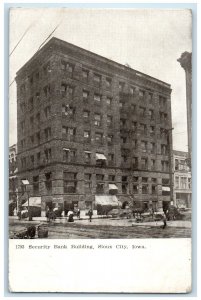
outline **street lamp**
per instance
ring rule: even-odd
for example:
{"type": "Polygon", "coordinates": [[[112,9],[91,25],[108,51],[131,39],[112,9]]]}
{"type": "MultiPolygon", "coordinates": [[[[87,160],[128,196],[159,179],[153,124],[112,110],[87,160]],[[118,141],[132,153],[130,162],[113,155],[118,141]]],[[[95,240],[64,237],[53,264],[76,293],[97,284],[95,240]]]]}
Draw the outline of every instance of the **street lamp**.
{"type": "Polygon", "coordinates": [[[29,210],[29,192],[27,190],[27,186],[29,185],[29,181],[26,179],[22,179],[22,181],[21,179],[22,183],[25,187],[25,191],[27,192],[28,200],[28,213],[29,221],[31,221],[31,218],[29,210]]]}

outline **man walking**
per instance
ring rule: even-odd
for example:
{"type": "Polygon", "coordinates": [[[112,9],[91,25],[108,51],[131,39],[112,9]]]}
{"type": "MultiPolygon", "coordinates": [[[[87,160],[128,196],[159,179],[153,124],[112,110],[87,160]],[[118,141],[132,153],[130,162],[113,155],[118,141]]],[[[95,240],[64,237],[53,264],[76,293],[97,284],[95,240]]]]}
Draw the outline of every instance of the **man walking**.
{"type": "Polygon", "coordinates": [[[91,208],[88,213],[89,216],[89,220],[91,223],[92,219],[92,213],[93,215],[91,208]]]}

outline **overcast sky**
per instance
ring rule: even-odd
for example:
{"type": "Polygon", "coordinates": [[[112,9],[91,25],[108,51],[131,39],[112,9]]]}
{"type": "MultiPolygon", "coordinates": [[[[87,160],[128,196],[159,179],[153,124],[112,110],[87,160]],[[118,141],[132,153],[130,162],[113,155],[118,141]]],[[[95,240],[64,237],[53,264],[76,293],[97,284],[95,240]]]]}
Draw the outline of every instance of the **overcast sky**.
{"type": "MultiPolygon", "coordinates": [[[[150,10],[122,9],[70,9],[66,8],[32,9],[21,9],[12,9],[10,16],[10,54],[25,32],[24,37],[10,57],[10,84],[16,76],[16,72],[32,57],[42,43],[60,22],[62,22],[53,35],[56,37],[123,64],[128,63],[132,68],[171,84],[172,92],[172,101],[173,143],[174,149],[178,150],[187,151],[186,97],[185,74],[177,60],[183,52],[187,51],[192,52],[191,37],[191,14],[189,10],[164,10],[154,9],[150,10]]],[[[16,85],[14,81],[10,88],[10,107],[9,121],[10,131],[9,144],[11,145],[17,142],[16,109],[16,85]]]]}

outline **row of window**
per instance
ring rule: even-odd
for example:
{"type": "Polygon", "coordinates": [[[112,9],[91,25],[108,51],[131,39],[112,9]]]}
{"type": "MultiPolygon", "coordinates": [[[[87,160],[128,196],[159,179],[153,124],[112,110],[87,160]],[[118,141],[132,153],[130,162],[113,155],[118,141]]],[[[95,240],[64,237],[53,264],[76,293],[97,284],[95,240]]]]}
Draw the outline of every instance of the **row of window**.
{"type": "MultiPolygon", "coordinates": [[[[148,166],[148,159],[149,158],[143,158],[143,156],[140,160],[138,157],[132,157],[132,166],[135,170],[139,168],[144,170],[148,170],[148,167],[152,170],[156,170],[156,160],[152,159],[151,158],[148,166]],[[139,164],[140,161],[140,166],[139,164]]],[[[103,154],[104,158],[105,159],[99,159],[98,155],[96,158],[96,165],[99,167],[105,167],[106,165],[106,160],[109,166],[110,165],[114,165],[114,154],[109,152],[108,156],[108,160],[103,154]]],[[[68,149],[63,149],[63,161],[66,162],[76,162],[76,158],[77,158],[75,149],[70,150],[68,149]]],[[[44,163],[50,163],[52,159],[52,155],[51,148],[49,148],[44,150],[44,163]]],[[[33,165],[34,165],[34,163],[40,164],[41,160],[41,155],[39,151],[36,156],[32,155],[31,154],[29,162],[33,165]]],[[[161,171],[168,172],[169,170],[169,162],[162,159],[161,164],[161,171]]],[[[91,163],[91,152],[85,150],[84,155],[84,163],[91,163]]],[[[27,157],[22,157],[21,160],[21,166],[22,168],[26,168],[28,162],[27,157]]],[[[126,157],[123,153],[121,156],[122,161],[122,165],[123,164],[128,162],[128,157],[126,157]]]]}
{"type": "Polygon", "coordinates": [[[191,189],[191,178],[183,176],[175,176],[175,188],[178,189],[191,189]]]}

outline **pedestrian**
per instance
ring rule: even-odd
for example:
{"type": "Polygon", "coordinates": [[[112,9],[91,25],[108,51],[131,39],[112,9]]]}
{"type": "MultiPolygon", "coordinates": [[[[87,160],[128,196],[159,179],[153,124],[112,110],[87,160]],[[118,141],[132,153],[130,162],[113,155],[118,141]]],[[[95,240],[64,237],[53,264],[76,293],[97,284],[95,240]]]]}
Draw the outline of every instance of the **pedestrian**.
{"type": "Polygon", "coordinates": [[[167,218],[165,213],[163,213],[163,221],[164,225],[162,227],[163,229],[166,228],[167,224],[167,218]]]}
{"type": "Polygon", "coordinates": [[[18,220],[21,220],[22,215],[21,214],[21,210],[19,210],[17,216],[18,214],[18,220]]]}
{"type": "Polygon", "coordinates": [[[80,219],[80,209],[78,207],[77,214],[77,218],[80,219]]]}
{"type": "Polygon", "coordinates": [[[50,217],[49,219],[50,215],[49,217],[50,211],[49,206],[47,206],[46,209],[46,215],[47,221],[50,221],[50,217]]]}
{"type": "Polygon", "coordinates": [[[92,214],[93,214],[91,209],[90,208],[88,212],[89,218],[90,223],[92,220],[92,214]]]}

